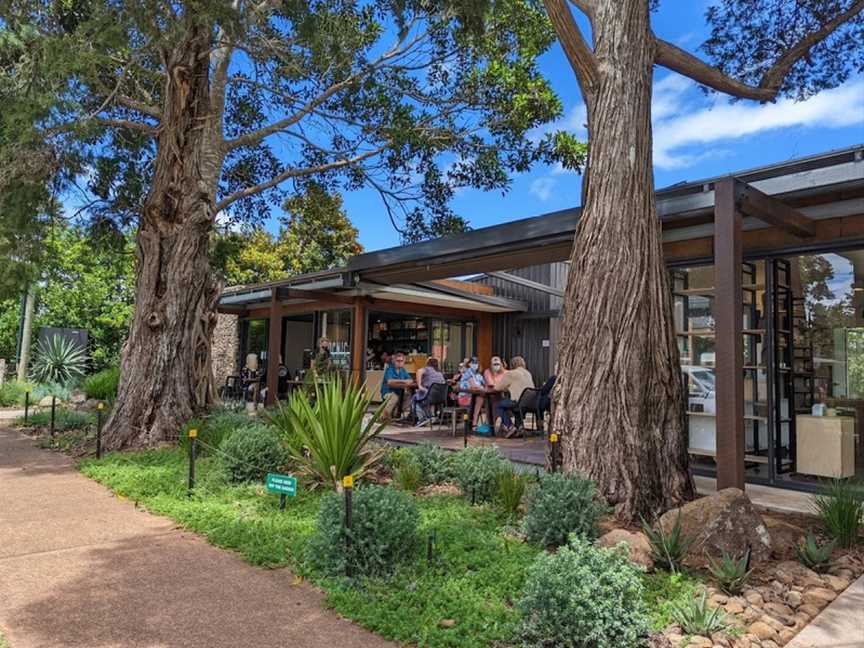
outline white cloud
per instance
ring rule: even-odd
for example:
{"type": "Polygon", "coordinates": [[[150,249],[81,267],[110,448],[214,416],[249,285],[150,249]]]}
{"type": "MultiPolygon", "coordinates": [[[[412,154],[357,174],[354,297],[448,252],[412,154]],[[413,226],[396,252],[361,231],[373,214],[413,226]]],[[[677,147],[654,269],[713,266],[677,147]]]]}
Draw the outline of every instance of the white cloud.
{"type": "Polygon", "coordinates": [[[799,103],[785,98],[773,104],[759,104],[748,102],[729,103],[728,98],[720,94],[709,99],[701,97],[695,83],[677,75],[670,75],[655,83],[653,111],[654,135],[654,165],[662,170],[685,167],[705,158],[729,153],[716,145],[760,133],[787,128],[830,127],[846,127],[864,123],[864,79],[859,79],[838,88],[826,91],[799,103]]]}
{"type": "Polygon", "coordinates": [[[530,141],[535,143],[539,141],[547,134],[562,130],[573,133],[579,140],[584,141],[587,139],[587,131],[586,127],[587,119],[587,112],[584,104],[581,103],[574,106],[560,119],[533,129],[527,133],[527,137],[530,141]]]}
{"type": "Polygon", "coordinates": [[[545,176],[533,180],[529,187],[529,192],[537,197],[542,202],[548,201],[558,181],[551,177],[545,176]]]}

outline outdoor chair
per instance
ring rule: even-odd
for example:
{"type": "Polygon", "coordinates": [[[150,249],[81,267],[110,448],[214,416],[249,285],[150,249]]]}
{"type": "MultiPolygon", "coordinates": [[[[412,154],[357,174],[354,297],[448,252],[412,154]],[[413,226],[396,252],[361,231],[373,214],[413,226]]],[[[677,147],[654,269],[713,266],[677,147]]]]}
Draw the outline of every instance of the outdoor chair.
{"type": "Polygon", "coordinates": [[[418,402],[426,407],[433,419],[431,426],[435,424],[436,419],[440,423],[443,409],[447,406],[447,399],[448,385],[445,383],[435,383],[430,386],[424,399],[418,402]]]}
{"type": "Polygon", "coordinates": [[[467,415],[468,411],[468,407],[463,407],[458,405],[449,405],[441,409],[439,421],[442,427],[447,417],[450,416],[450,424],[452,436],[456,437],[457,421],[461,420],[463,415],[467,415]]]}
{"type": "Polygon", "coordinates": [[[535,429],[538,433],[542,432],[543,427],[542,414],[540,411],[540,403],[541,389],[533,388],[526,388],[523,391],[514,409],[518,411],[522,423],[521,427],[524,435],[526,432],[526,415],[530,413],[534,418],[534,425],[535,429]]]}
{"type": "Polygon", "coordinates": [[[243,399],[243,391],[242,382],[239,376],[226,376],[225,384],[219,389],[220,399],[224,401],[238,401],[243,399]]]}

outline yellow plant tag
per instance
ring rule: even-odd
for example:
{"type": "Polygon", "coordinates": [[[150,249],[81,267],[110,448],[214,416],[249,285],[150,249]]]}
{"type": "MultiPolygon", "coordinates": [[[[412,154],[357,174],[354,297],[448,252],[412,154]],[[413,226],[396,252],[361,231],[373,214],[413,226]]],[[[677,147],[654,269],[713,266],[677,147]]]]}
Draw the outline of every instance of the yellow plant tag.
{"type": "Polygon", "coordinates": [[[549,441],[552,443],[557,443],[558,441],[558,435],[557,433],[553,433],[549,435],[549,441]]]}
{"type": "Polygon", "coordinates": [[[342,484],[344,488],[353,488],[353,476],[351,475],[345,475],[342,480],[342,484]]]}
{"type": "Polygon", "coordinates": [[[100,402],[97,405],[97,409],[101,411],[102,410],[104,409],[104,403],[100,402]]]}
{"type": "Polygon", "coordinates": [[[198,433],[197,429],[193,428],[189,430],[188,435],[189,438],[196,438],[198,434],[198,433]]]}

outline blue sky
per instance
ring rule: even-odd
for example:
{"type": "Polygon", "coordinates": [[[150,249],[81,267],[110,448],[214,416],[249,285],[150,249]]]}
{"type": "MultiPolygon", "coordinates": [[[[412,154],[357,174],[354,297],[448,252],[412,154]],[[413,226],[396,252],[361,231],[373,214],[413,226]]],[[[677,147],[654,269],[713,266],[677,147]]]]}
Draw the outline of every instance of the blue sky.
{"type": "MultiPolygon", "coordinates": [[[[691,81],[659,67],[655,74],[654,100],[655,182],[658,188],[682,181],[695,180],[864,142],[864,76],[856,77],[839,88],[825,92],[802,103],[783,101],[763,106],[749,102],[731,103],[720,95],[708,97],[691,81]]],[[[477,228],[579,205],[581,176],[555,167],[539,166],[528,173],[515,176],[507,194],[460,189],[451,206],[477,228]]],[[[694,52],[706,37],[704,11],[710,2],[704,0],[666,0],[652,19],[656,34],[694,52]]],[[[345,209],[360,233],[360,242],[369,251],[399,244],[399,236],[390,224],[377,194],[370,190],[344,194],[345,209]]],[[[584,138],[584,109],[572,71],[557,43],[541,60],[541,68],[564,103],[564,116],[554,127],[570,129],[584,138]]]]}

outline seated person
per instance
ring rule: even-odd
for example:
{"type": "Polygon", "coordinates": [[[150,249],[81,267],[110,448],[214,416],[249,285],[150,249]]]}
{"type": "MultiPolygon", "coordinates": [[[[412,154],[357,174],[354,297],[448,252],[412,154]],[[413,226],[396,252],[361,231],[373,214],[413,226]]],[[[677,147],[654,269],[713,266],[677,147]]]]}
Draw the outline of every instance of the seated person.
{"type": "Polygon", "coordinates": [[[551,406],[552,392],[557,378],[556,375],[551,375],[541,387],[538,398],[538,410],[541,420],[544,418],[546,412],[550,412],[551,406]]]}
{"type": "Polygon", "coordinates": [[[446,384],[446,380],[443,374],[441,373],[438,359],[433,357],[429,357],[425,366],[418,370],[417,375],[417,382],[418,388],[413,397],[414,412],[417,420],[417,425],[420,426],[431,423],[432,417],[425,402],[428,394],[429,389],[432,384],[446,384]]]}
{"type": "MultiPolygon", "coordinates": [[[[469,407],[471,401],[472,395],[465,390],[470,389],[483,388],[486,383],[484,377],[480,372],[480,366],[477,357],[472,357],[468,362],[463,372],[459,382],[460,390],[458,398],[459,405],[462,407],[469,407]]],[[[486,396],[475,396],[475,405],[472,424],[476,428],[480,416],[484,410],[486,396]]]]}
{"type": "Polygon", "coordinates": [[[495,416],[501,418],[501,432],[508,438],[513,436],[518,430],[522,428],[523,422],[517,406],[523,391],[527,388],[534,388],[533,377],[526,367],[524,359],[520,356],[514,356],[511,361],[512,369],[508,370],[495,384],[496,391],[509,392],[509,397],[501,400],[495,407],[495,416]],[[510,415],[511,410],[515,414],[516,426],[514,426],[510,415]]]}
{"type": "Polygon", "coordinates": [[[392,358],[385,368],[381,388],[382,402],[383,400],[382,420],[388,420],[392,418],[399,418],[405,413],[410,411],[413,382],[409,373],[405,368],[405,355],[399,351],[392,358]]]}

